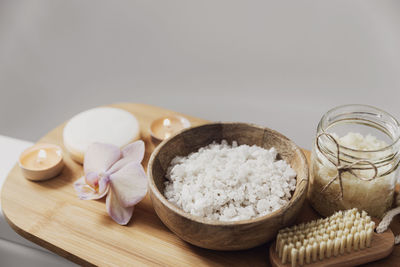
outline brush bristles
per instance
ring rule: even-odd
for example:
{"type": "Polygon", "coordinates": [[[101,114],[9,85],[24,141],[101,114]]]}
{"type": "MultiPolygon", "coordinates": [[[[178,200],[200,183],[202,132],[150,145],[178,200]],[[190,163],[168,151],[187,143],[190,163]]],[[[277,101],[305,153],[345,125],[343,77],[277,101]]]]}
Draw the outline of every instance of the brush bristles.
{"type": "Polygon", "coordinates": [[[277,236],[276,245],[276,251],[283,264],[290,263],[293,267],[300,265],[309,264],[318,260],[322,261],[327,258],[334,257],[354,251],[361,250],[371,246],[371,243],[375,224],[365,211],[360,212],[356,208],[346,211],[339,211],[327,218],[312,221],[305,224],[304,223],[280,230],[277,236]]]}

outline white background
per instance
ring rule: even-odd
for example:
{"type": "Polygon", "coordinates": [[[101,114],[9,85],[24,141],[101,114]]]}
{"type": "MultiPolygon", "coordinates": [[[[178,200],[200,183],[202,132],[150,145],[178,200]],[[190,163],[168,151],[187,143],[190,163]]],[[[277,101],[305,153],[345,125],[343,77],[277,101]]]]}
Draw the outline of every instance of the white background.
{"type": "Polygon", "coordinates": [[[211,0],[191,1],[187,0],[93,1],[35,1],[0,0],[0,134],[35,141],[50,130],[80,111],[100,105],[117,102],[139,102],[156,105],[210,120],[254,122],[278,130],[303,147],[309,148],[319,119],[329,108],[346,103],[361,103],[375,105],[400,118],[400,1],[339,0],[331,1],[257,1],[211,0]]]}

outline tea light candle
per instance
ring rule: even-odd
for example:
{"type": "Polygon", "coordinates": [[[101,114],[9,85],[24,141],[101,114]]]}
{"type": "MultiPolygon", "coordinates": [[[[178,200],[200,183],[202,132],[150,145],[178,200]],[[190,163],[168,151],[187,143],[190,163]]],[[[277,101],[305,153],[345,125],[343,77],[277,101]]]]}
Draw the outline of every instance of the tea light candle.
{"type": "Polygon", "coordinates": [[[190,123],[186,118],[179,116],[165,116],[167,117],[162,117],[157,119],[153,121],[150,127],[150,132],[152,139],[153,143],[157,144],[173,135],[178,132],[186,128],[189,128],[191,124],[190,123]]]}
{"type": "Polygon", "coordinates": [[[19,158],[19,165],[24,175],[27,179],[36,181],[45,180],[53,177],[59,174],[63,168],[64,162],[63,164],[62,150],[59,146],[51,144],[37,144],[23,151],[19,158]]]}

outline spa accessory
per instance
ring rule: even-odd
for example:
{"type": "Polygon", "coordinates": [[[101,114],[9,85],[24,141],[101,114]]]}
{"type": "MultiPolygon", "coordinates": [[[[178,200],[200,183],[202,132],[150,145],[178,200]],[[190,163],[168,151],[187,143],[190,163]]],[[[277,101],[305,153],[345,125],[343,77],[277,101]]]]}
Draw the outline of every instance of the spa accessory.
{"type": "Polygon", "coordinates": [[[63,134],[64,144],[73,160],[77,161],[79,163],[83,163],[84,154],[88,147],[94,142],[98,142],[116,145],[120,148],[140,138],[140,131],[139,124],[135,116],[129,112],[122,109],[107,107],[101,107],[88,110],[78,114],[68,121],[64,129],[63,134]]]}
{"type": "Polygon", "coordinates": [[[310,180],[308,194],[309,201],[315,210],[323,216],[331,216],[335,211],[356,208],[366,211],[372,217],[381,218],[392,206],[394,198],[395,187],[398,176],[398,166],[400,159],[400,124],[393,116],[375,107],[363,105],[343,105],[330,110],[322,117],[318,125],[310,161],[310,180]]]}
{"type": "Polygon", "coordinates": [[[353,266],[367,263],[387,256],[393,251],[394,239],[393,233],[389,230],[381,234],[374,233],[375,224],[365,211],[360,212],[356,209],[352,209],[345,211],[338,211],[333,215],[324,219],[320,219],[286,228],[279,231],[275,243],[270,246],[270,260],[273,266],[349,266],[353,266]]]}
{"type": "Polygon", "coordinates": [[[75,189],[80,199],[86,200],[99,199],[107,195],[106,202],[107,213],[119,224],[123,225],[127,224],[132,217],[134,206],[144,198],[147,192],[147,178],[141,163],[143,159],[145,150],[144,142],[140,140],[130,144],[121,150],[118,146],[108,144],[96,143],[91,144],[85,153],[84,166],[84,176],[77,180],[74,184],[75,189]]]}
{"type": "MultiPolygon", "coordinates": [[[[149,178],[149,194],[155,211],[163,223],[173,232],[184,240],[194,245],[215,250],[242,250],[252,248],[268,242],[274,238],[278,230],[291,224],[299,215],[305,199],[308,182],[308,167],[306,158],[300,149],[291,141],[278,132],[267,128],[245,123],[211,123],[187,129],[166,140],[156,147],[150,158],[147,170],[149,178]],[[279,158],[287,161],[296,173],[296,187],[289,202],[268,215],[243,221],[226,222],[215,219],[208,219],[192,215],[168,201],[164,194],[167,168],[175,156],[184,157],[215,141],[220,143],[224,138],[229,144],[236,140],[239,144],[256,145],[268,149],[275,147],[279,158]]],[[[187,188],[185,194],[196,194],[187,188]]],[[[261,265],[249,263],[247,265],[261,265]]],[[[245,171],[242,176],[246,177],[245,171]]]]}
{"type": "Polygon", "coordinates": [[[154,120],[151,124],[150,129],[151,138],[153,143],[156,145],[178,132],[186,128],[189,128],[191,124],[190,123],[187,119],[181,116],[166,116],[154,120]]]}
{"type": "Polygon", "coordinates": [[[30,180],[37,181],[46,180],[56,176],[60,173],[64,165],[63,161],[62,150],[59,146],[52,144],[37,144],[23,151],[19,158],[18,164],[22,171],[25,177],[30,180]]]}

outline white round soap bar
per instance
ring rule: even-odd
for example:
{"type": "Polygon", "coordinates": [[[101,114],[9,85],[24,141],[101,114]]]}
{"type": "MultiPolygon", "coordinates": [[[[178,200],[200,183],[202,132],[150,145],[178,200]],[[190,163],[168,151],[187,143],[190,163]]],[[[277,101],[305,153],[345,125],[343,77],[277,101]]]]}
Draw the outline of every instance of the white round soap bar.
{"type": "Polygon", "coordinates": [[[63,134],[64,144],[73,159],[79,163],[83,163],[84,154],[90,144],[97,142],[112,144],[122,147],[140,138],[140,133],[139,124],[135,116],[124,110],[116,108],[106,107],[101,107],[88,110],[78,114],[72,118],[69,121],[64,128],[63,134]]]}

